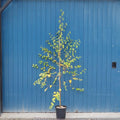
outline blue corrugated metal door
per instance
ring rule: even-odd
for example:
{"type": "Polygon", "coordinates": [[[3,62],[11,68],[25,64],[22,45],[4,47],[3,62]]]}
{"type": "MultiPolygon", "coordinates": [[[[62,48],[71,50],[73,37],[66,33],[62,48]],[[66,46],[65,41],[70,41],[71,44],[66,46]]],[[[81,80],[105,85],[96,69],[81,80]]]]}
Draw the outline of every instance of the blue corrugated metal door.
{"type": "Polygon", "coordinates": [[[40,51],[40,46],[46,46],[45,42],[49,37],[48,33],[53,33],[57,30],[58,22],[58,18],[60,14],[60,9],[63,9],[65,13],[65,21],[67,21],[70,26],[66,29],[72,32],[71,37],[75,39],[81,38],[81,44],[79,52],[82,57],[80,64],[84,67],[82,68],[87,68],[87,72],[81,76],[84,80],[80,85],[77,84],[76,86],[84,87],[85,91],[81,93],[77,92],[69,91],[64,94],[63,95],[62,103],[68,106],[68,112],[76,112],[74,111],[82,112],[120,112],[120,97],[119,93],[120,89],[120,37],[120,0],[14,0],[9,6],[2,14],[2,39],[3,81],[3,112],[49,112],[49,107],[52,95],[48,92],[44,93],[39,86],[35,87],[33,85],[33,81],[37,79],[38,75],[31,67],[33,63],[37,62],[37,55],[40,51]],[[117,62],[117,68],[112,68],[112,62],[117,62]]]}

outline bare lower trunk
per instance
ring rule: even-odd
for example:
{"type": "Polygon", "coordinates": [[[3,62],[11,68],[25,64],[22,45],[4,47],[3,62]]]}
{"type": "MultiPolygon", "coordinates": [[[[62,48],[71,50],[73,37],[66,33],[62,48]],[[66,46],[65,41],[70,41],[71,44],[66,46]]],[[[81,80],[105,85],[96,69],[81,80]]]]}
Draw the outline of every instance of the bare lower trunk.
{"type": "Polygon", "coordinates": [[[60,38],[59,40],[59,92],[60,96],[59,105],[61,108],[61,72],[60,59],[61,54],[60,43],[60,38]]]}

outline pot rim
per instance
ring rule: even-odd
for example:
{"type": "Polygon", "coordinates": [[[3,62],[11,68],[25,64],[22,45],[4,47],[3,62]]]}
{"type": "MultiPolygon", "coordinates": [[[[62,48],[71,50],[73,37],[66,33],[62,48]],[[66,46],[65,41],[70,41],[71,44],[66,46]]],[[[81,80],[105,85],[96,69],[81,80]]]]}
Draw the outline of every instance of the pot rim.
{"type": "Polygon", "coordinates": [[[55,108],[58,109],[66,109],[68,107],[64,105],[60,105],[64,107],[62,108],[60,108],[59,105],[56,105],[55,108]]]}

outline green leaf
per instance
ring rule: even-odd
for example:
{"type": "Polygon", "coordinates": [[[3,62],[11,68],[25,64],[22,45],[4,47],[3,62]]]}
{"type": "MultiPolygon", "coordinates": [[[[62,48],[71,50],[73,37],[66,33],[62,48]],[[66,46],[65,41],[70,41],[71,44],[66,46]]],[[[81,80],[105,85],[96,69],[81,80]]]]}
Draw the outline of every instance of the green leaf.
{"type": "Polygon", "coordinates": [[[78,80],[78,78],[73,78],[73,80],[78,80]]]}
{"type": "Polygon", "coordinates": [[[63,74],[65,74],[65,71],[63,71],[63,74]]]}
{"type": "Polygon", "coordinates": [[[80,89],[82,88],[76,88],[76,92],[77,91],[83,92],[84,90],[84,88],[80,89]]]}

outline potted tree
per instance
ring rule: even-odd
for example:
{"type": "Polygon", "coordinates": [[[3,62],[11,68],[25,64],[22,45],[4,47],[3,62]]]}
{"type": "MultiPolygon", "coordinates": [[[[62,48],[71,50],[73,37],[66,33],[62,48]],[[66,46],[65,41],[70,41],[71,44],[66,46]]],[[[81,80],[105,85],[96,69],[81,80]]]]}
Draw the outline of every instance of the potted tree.
{"type": "Polygon", "coordinates": [[[58,81],[59,88],[56,89],[56,91],[53,91],[53,96],[51,104],[48,109],[52,109],[57,99],[58,102],[59,100],[59,105],[55,106],[56,110],[56,114],[57,118],[61,119],[63,118],[64,120],[66,113],[66,106],[62,105],[61,102],[61,93],[64,88],[66,92],[68,87],[69,87],[73,90],[80,91],[80,92],[84,91],[84,88],[76,88],[71,84],[74,82],[78,81],[82,81],[82,78],[81,80],[80,75],[84,73],[87,70],[85,69],[81,70],[81,65],[79,65],[79,60],[81,57],[82,56],[77,56],[77,49],[78,49],[80,44],[80,40],[72,40],[70,36],[71,32],[68,32],[67,36],[66,34],[65,36],[66,31],[67,23],[64,22],[64,11],[62,10],[60,10],[61,14],[59,17],[59,28],[55,35],[51,35],[53,34],[49,33],[50,38],[51,39],[46,41],[49,47],[47,48],[41,47],[42,52],[39,55],[40,59],[38,62],[38,64],[33,64],[32,67],[36,69],[40,69],[41,73],[40,71],[39,77],[34,83],[33,82],[34,86],[38,84],[42,88],[43,88],[45,92],[52,88],[58,81]],[[71,79],[67,78],[67,76],[64,80],[62,76],[66,76],[67,75],[71,76],[71,79]]]}

